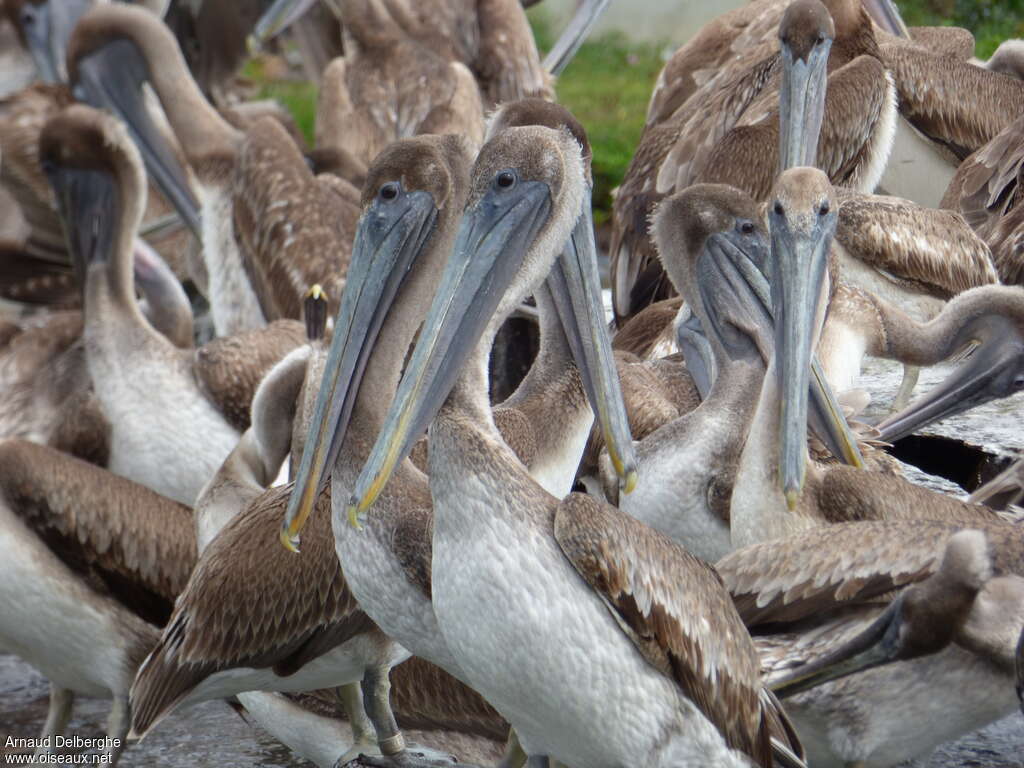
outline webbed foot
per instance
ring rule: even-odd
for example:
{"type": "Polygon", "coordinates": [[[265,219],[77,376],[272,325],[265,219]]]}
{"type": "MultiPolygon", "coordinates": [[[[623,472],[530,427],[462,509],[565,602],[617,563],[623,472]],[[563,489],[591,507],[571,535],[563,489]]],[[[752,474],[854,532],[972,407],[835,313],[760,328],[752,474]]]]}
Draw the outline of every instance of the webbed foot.
{"type": "Polygon", "coordinates": [[[458,762],[454,756],[425,747],[417,746],[412,746],[394,755],[361,755],[344,764],[340,759],[334,768],[479,768],[479,766],[458,762]]]}

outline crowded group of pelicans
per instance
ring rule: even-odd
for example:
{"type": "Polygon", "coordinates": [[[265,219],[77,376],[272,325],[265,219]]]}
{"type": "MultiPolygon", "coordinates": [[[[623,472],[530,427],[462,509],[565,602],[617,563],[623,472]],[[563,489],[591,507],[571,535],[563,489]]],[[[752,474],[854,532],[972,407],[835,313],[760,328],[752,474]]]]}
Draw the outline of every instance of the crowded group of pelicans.
{"type": "Polygon", "coordinates": [[[586,0],[542,61],[519,0],[289,0],[272,4],[3,0],[7,23],[42,79],[7,93],[0,109],[0,339],[0,650],[20,657],[50,680],[49,710],[34,748],[66,731],[76,695],[113,698],[103,750],[111,761],[181,708],[221,698],[307,760],[322,766],[503,766],[891,766],[1017,711],[1024,681],[1024,531],[1018,524],[1024,473],[1015,465],[966,500],[911,484],[885,448],[930,423],[1024,389],[1024,80],[1024,52],[1012,41],[983,63],[963,28],[907,28],[889,0],[754,0],[712,20],[668,59],[652,94],[642,139],[615,198],[610,249],[613,322],[605,313],[591,205],[591,149],[583,125],[554,99],[554,82],[608,0],[586,0]],[[246,51],[281,33],[320,88],[313,149],[276,103],[244,101],[235,72],[246,51]],[[860,365],[868,355],[902,362],[906,377],[891,414],[874,426],[861,422],[860,365]],[[944,382],[913,399],[917,369],[959,358],[944,382]],[[525,378],[493,363],[521,357],[525,378]]]}

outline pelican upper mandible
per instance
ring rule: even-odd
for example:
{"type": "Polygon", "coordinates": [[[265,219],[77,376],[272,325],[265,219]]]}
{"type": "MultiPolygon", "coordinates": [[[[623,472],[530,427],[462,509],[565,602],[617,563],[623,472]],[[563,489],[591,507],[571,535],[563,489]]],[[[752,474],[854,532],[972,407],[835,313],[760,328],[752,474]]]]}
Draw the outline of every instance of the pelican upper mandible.
{"type": "Polygon", "coordinates": [[[771,744],[799,764],[772,723],[778,710],[760,691],[752,646],[707,567],[649,528],[586,496],[573,494],[561,503],[538,487],[496,432],[490,414],[483,361],[499,324],[549,271],[580,214],[586,184],[580,148],[570,133],[534,126],[507,129],[490,140],[476,160],[470,196],[454,249],[381,436],[355,486],[349,513],[356,518],[372,505],[423,426],[431,422],[430,480],[435,512],[433,544],[433,605],[446,642],[470,682],[509,719],[529,755],[548,755],[566,764],[595,766],[707,764],[746,765],[751,758],[767,765],[771,733],[783,740],[771,744]],[[714,615],[715,629],[704,631],[690,617],[714,615]],[[716,678],[719,694],[708,699],[697,693],[716,678]],[[701,647],[701,662],[682,649],[701,647]]]}

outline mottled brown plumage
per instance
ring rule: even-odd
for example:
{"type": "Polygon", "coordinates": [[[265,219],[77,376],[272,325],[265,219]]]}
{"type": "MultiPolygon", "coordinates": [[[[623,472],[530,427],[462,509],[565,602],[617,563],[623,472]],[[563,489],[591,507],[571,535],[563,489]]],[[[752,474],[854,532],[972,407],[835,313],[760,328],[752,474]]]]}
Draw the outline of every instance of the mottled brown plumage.
{"type": "Polygon", "coordinates": [[[334,60],[324,72],[318,113],[326,118],[317,125],[317,146],[344,150],[358,162],[368,165],[389,142],[423,133],[454,133],[464,135],[478,145],[483,135],[483,112],[476,84],[471,73],[460,63],[446,61],[434,51],[396,33],[384,22],[375,23],[372,18],[350,22],[348,13],[357,19],[361,14],[354,3],[344,5],[346,30],[353,40],[344,58],[334,60]]]}
{"type": "Polygon", "coordinates": [[[1015,78],[980,68],[958,58],[900,42],[892,42],[881,46],[882,55],[896,82],[901,114],[926,136],[948,148],[962,160],[990,141],[1019,116],[1024,107],[1024,83],[1015,78]]]}
{"type": "Polygon", "coordinates": [[[986,144],[971,155],[960,165],[941,202],[941,206],[960,212],[977,233],[989,246],[1001,278],[1005,283],[1024,284],[1024,262],[1021,236],[1024,213],[1019,205],[1018,187],[1021,169],[1024,165],[1024,118],[1017,117],[986,144]]]}
{"type": "Polygon", "coordinates": [[[764,700],[753,646],[714,569],[688,553],[666,537],[643,524],[581,494],[571,494],[556,508],[553,534],[563,552],[590,587],[595,590],[646,660],[678,684],[684,693],[718,729],[729,746],[750,756],[758,765],[772,766],[770,739],[774,737],[786,744],[791,734],[771,729],[777,718],[786,719],[780,708],[773,712],[764,700]],[[715,617],[713,634],[704,616],[715,617]],[[701,605],[695,613],[694,603],[701,605]]]}
{"type": "Polygon", "coordinates": [[[970,288],[1000,282],[989,248],[970,228],[962,216],[949,211],[931,209],[897,198],[838,190],[837,195],[841,207],[835,240],[848,252],[864,264],[883,271],[892,278],[906,281],[909,290],[922,291],[946,300],[970,288]]]}
{"type": "Polygon", "coordinates": [[[327,295],[330,317],[336,315],[359,210],[354,200],[358,193],[348,182],[333,176],[313,176],[297,147],[288,138],[280,124],[270,119],[261,119],[249,130],[240,152],[236,173],[233,207],[234,230],[249,278],[266,319],[300,318],[302,297],[310,285],[319,284],[327,295]]]}
{"type": "Polygon", "coordinates": [[[238,430],[245,430],[249,425],[249,408],[259,383],[274,364],[305,341],[305,329],[299,320],[277,320],[265,328],[214,339],[195,351],[194,370],[199,388],[219,409],[227,421],[238,430]]]}
{"type": "Polygon", "coordinates": [[[360,632],[373,631],[372,622],[362,614],[349,591],[333,548],[330,519],[330,494],[328,488],[319,496],[301,559],[281,547],[276,532],[292,485],[271,488],[244,512],[229,522],[208,546],[180,596],[162,637],[132,686],[133,731],[143,735],[200,682],[216,672],[239,667],[272,667],[277,675],[288,675],[309,661],[360,632]],[[297,581],[281,579],[285,572],[297,581]]]}
{"type": "Polygon", "coordinates": [[[112,596],[144,620],[159,625],[166,621],[176,597],[184,586],[196,557],[194,526],[191,510],[132,482],[50,448],[14,439],[0,443],[0,489],[9,507],[98,593],[112,596]]]}

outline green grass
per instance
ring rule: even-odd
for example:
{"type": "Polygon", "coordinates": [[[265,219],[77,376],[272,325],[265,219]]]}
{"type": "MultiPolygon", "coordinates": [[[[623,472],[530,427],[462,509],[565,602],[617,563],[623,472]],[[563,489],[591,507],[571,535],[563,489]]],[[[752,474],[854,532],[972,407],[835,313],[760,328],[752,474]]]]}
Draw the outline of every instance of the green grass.
{"type": "Polygon", "coordinates": [[[318,90],[315,85],[307,81],[283,80],[269,80],[263,70],[263,59],[255,58],[248,61],[242,71],[243,76],[258,84],[258,98],[275,100],[288,109],[309,146],[313,145],[318,90]]]}

